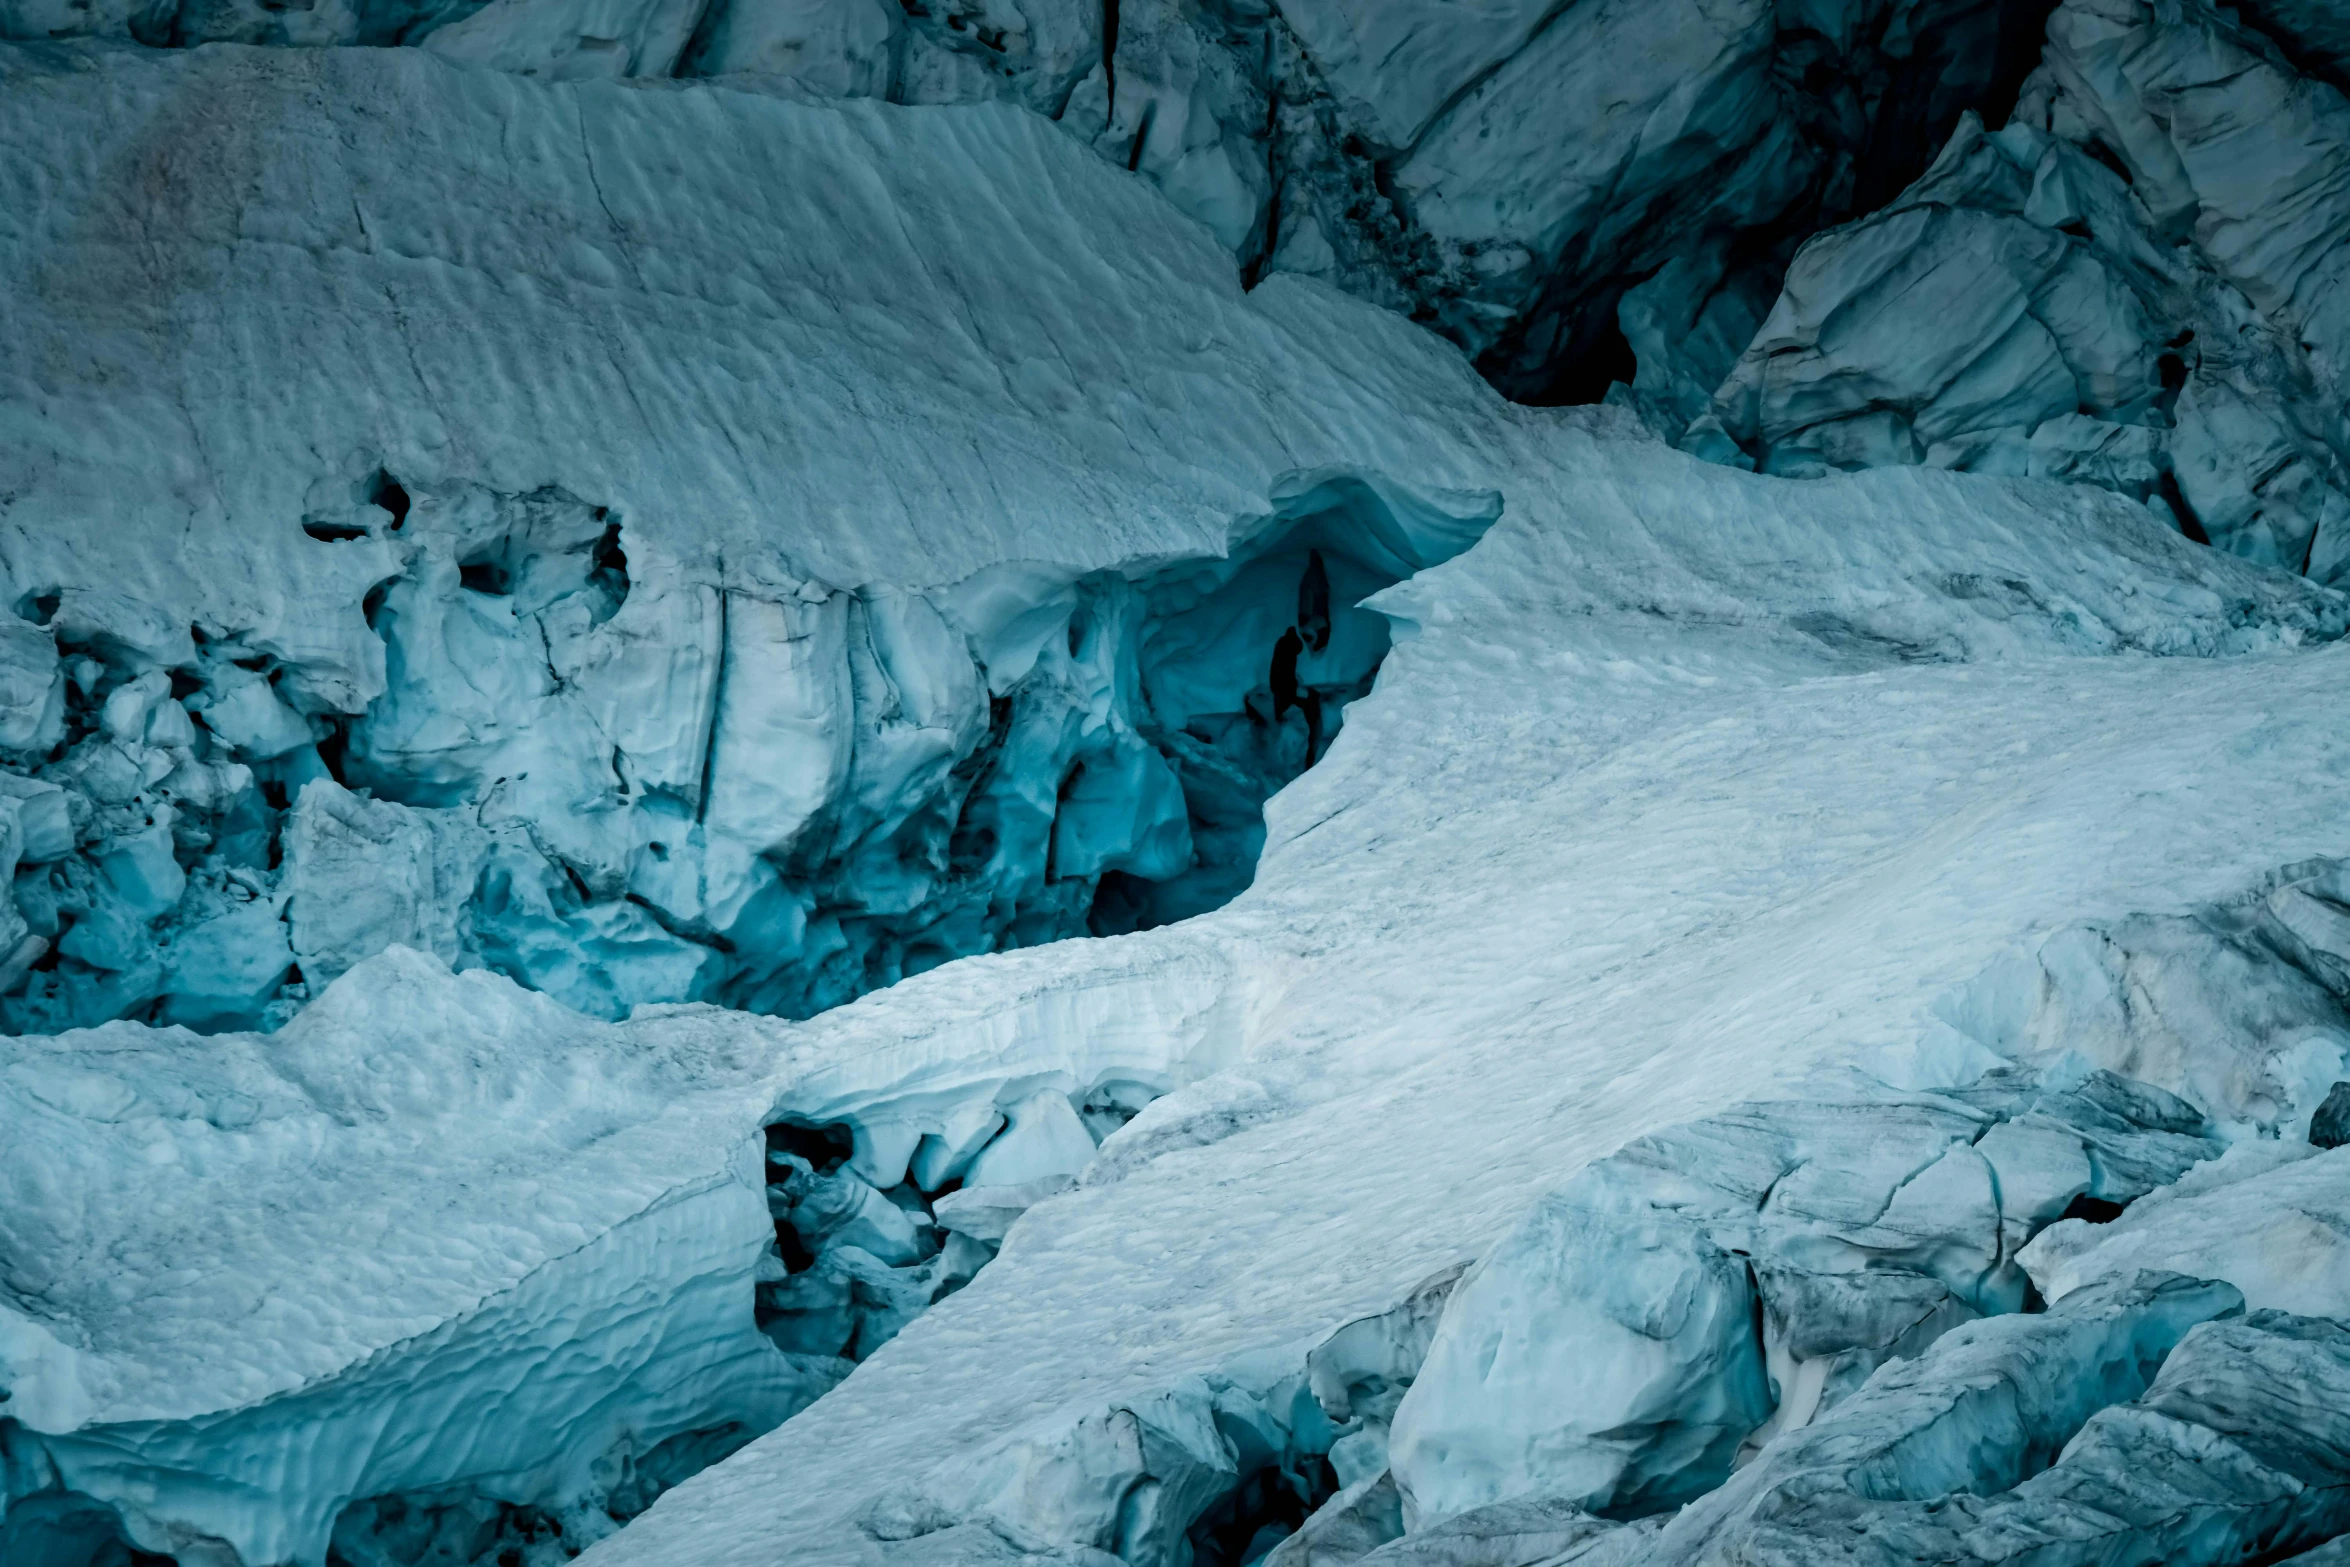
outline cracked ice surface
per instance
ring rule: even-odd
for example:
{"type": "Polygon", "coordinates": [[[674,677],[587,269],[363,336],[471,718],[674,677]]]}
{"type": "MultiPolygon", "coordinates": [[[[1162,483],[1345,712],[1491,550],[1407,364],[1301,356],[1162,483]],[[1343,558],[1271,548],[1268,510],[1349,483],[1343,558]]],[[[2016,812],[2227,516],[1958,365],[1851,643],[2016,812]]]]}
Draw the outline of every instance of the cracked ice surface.
{"type": "Polygon", "coordinates": [[[1659,464],[1653,455],[1570,439],[1566,486],[1518,501],[1475,551],[1380,600],[1419,628],[1325,764],[1273,802],[1270,849],[1254,890],[1217,915],[1125,943],[1005,956],[922,977],[811,1026],[934,1041],[929,1011],[977,982],[1076,983],[1096,965],[1246,941],[1246,1008],[1224,1072],[1159,1100],[1109,1142],[1081,1188],[1028,1211],[991,1267],[780,1431],[673,1493],[593,1559],[705,1563],[910,1561],[955,1518],[987,1519],[1040,1551],[1116,1539],[1073,1487],[1086,1452],[1116,1474],[1115,1442],[1087,1424],[1123,1407],[1160,1421],[1193,1377],[1269,1397],[1320,1339],[1483,1250],[1535,1192],[1638,1134],[1703,1115],[1818,1064],[1918,1050],[1942,1028],[1930,1009],[2019,942],[2078,921],[2232,896],[2280,862],[2338,844],[2343,749],[2324,718],[2345,667],[2336,648],[2190,663],[2124,653],[2104,616],[2140,616],[2132,640],[2184,630],[2198,614],[2154,569],[2121,567],[2135,592],[2060,604],[2105,575],[2033,518],[2058,492],[1884,474],[1807,489],[1659,464]]]}
{"type": "Polygon", "coordinates": [[[1456,358],[1417,330],[1295,283],[1242,297],[1217,249],[1155,197],[1004,107],[926,114],[797,105],[752,94],[551,86],[453,68],[426,54],[76,48],[0,50],[0,139],[56,154],[22,161],[0,234],[11,356],[0,476],[7,760],[40,773],[19,811],[26,929],[0,930],[7,1025],[42,1032],[129,1015],[211,1029],[275,1025],[332,976],[393,941],[503,972],[607,1018],[645,1002],[703,1000],[800,1016],[961,954],[1085,933],[1110,881],[1109,929],[1179,918],[1244,886],[1262,836],[1260,801],[1315,757],[1387,648],[1386,622],[1354,601],[1468,545],[1497,513],[1486,448],[1522,437],[1456,358]],[[1285,713],[1267,663],[1316,569],[1338,595],[1296,673],[1317,701],[1285,713]]]}

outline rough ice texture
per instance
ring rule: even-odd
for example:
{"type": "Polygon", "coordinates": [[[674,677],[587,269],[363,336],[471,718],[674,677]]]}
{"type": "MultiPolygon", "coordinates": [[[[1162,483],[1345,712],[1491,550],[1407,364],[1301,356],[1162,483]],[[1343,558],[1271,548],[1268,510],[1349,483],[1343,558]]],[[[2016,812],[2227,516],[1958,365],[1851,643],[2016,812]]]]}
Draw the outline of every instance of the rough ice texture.
{"type": "Polygon", "coordinates": [[[444,65],[427,52],[156,54],[88,46],[8,53],[7,138],[61,152],[14,166],[8,324],[27,344],[8,403],[8,741],[49,794],[23,803],[22,892],[46,966],[7,972],[11,1027],[53,1030],[131,1013],[216,1029],[276,1020],[348,965],[394,941],[505,972],[596,1015],[691,998],[801,1015],[960,954],[1085,932],[1104,878],[1118,884],[1110,929],[1179,918],[1244,886],[1262,837],[1260,802],[1322,751],[1387,648],[1386,623],[1354,602],[1471,542],[1499,503],[1449,486],[1475,445],[1447,429],[1493,402],[1423,333],[1291,284],[1245,300],[1213,245],[1153,196],[1007,107],[918,115],[737,94],[541,84],[444,65]],[[1284,712],[1266,686],[1272,651],[1317,570],[1334,596],[1296,673],[1315,705],[1284,712]],[[1380,478],[1395,440],[1427,449],[1410,492],[1380,478]],[[772,173],[746,206],[735,169],[772,173]]]}
{"type": "MultiPolygon", "coordinates": [[[[764,93],[930,104],[1010,101],[1048,117],[1107,161],[1136,172],[1212,233],[1246,271],[1311,274],[1443,326],[1515,395],[1575,397],[1581,359],[1610,335],[1626,283],[1662,266],[1676,277],[1661,290],[1695,314],[1720,299],[1715,328],[1758,293],[1766,305],[1795,242],[1819,226],[1875,207],[1922,168],[1964,107],[2003,111],[2038,47],[2038,8],[1977,0],[1808,0],[1803,6],[1492,3],[1469,6],[1339,0],[1203,7],[1156,0],[952,0],[910,7],[855,0],[328,0],[298,9],[252,0],[10,0],[0,6],[0,38],[129,37],[150,45],[415,45],[457,63],[542,79],[722,78],[764,93]]],[[[1711,386],[1736,350],[1682,352],[1659,350],[1711,386]]]]}
{"type": "Polygon", "coordinates": [[[1755,1104],[1633,1143],[1543,1199],[1466,1277],[1396,1418],[1389,1449],[1394,1475],[1418,1518],[1439,1519],[1510,1498],[1542,1492],[1609,1516],[1642,1516],[1690,1501],[1722,1483],[1739,1453],[1801,1426],[1888,1359],[1908,1357],[1958,1322],[2018,1310],[2027,1292],[2015,1251],[2079,1197],[2126,1204],[2217,1152],[2196,1109],[2160,1090],[2097,1071],[2075,1084],[1991,1079],[1970,1086],[1971,1103],[1825,1085],[1803,1100],[1755,1104]]]}
{"type": "Polygon", "coordinates": [[[2068,0],[2049,19],[2047,49],[2010,122],[1993,133],[1969,117],[1925,176],[1882,211],[1810,241],[1796,258],[1777,303],[1715,396],[1683,444],[1785,473],[1911,463],[2069,479],[2149,498],[2219,548],[2331,579],[2350,556],[2350,428],[2343,425],[2345,332],[2338,280],[2350,259],[2350,105],[2335,74],[2224,9],[2068,0]]]}
{"type": "MultiPolygon", "coordinates": [[[[84,775],[128,786],[86,820],[90,886],[157,921],[195,889],[275,923],[276,881],[203,863],[249,826],[235,800],[292,812],[309,865],[361,877],[429,948],[446,936],[438,855],[473,831],[528,856],[470,939],[547,988],[631,1012],[631,951],[702,963],[703,943],[635,921],[636,821],[700,816],[702,871],[640,898],[710,898],[710,818],[770,867],[895,749],[864,745],[850,623],[919,598],[977,686],[1079,688],[1074,584],[1101,572],[1099,606],[1294,522],[1348,537],[1392,579],[1483,538],[1371,601],[1397,645],[1322,763],[1270,803],[1258,885],[1218,913],[1131,937],[965,959],[800,1025],[684,1005],[608,1023],[410,953],[361,953],[294,880],[281,929],[342,979],[275,1034],[187,1035],[130,1024],[5,1044],[6,1148],[12,1428],[157,1542],[231,1537],[250,1562],[315,1558],[344,1504],[458,1488],[553,1505],[587,1497],[598,1460],[682,1432],[773,1420],[838,1366],[796,1367],[756,1332],[773,1213],[758,1189],[761,1126],[847,1127],[858,1178],[889,1185],[932,1145],[936,1178],[1026,1118],[1015,1174],[1064,1174],[1097,1094],[1133,1109],[1068,1191],[1025,1207],[973,1283],[902,1327],[835,1392],[622,1532],[606,1560],[804,1562],[1100,1551],[1164,1562],[1249,1483],[1313,1499],[1313,1459],[1393,1418],[1457,1270],[1595,1156],[1865,1050],[1969,1060],[2010,1036],[1929,1009],[2048,930],[2179,919],[2284,862],[2341,849],[2340,595],[2185,543],[2128,500],[2022,480],[1894,471],[1797,484],[1694,462],[1609,421],[1506,406],[1441,342],[1316,283],[1277,279],[1242,295],[1223,251],[1139,183],[1009,107],[929,112],[462,70],[423,52],[145,54],[88,45],[8,54],[0,117],[55,157],[11,162],[5,224],[7,603],[46,623],[9,637],[12,723],[91,726],[84,775]],[[758,685],[678,701],[740,636],[758,685]],[[314,1480],[258,1494],[240,1480],[290,1442],[314,1480]],[[225,756],[200,734],[178,669],[224,709],[225,756]],[[492,1386],[523,1419],[456,1440],[492,1386]],[[334,1424],[386,1406],[396,1452],[334,1424]],[[538,1355],[550,1337],[595,1360],[592,1376],[538,1355]]],[[[2244,1075],[2153,1055],[2110,1061],[2232,1126],[2292,1120],[2244,1075]]],[[[954,662],[913,659],[899,696],[955,706],[954,662]]],[[[19,858],[56,848],[56,806],[19,809],[19,858]]],[[[876,1245],[906,1236],[849,1188],[876,1245]]]]}
{"type": "Polygon", "coordinates": [[[2243,1144],[2222,1160],[2099,1227],[2074,1218],[2051,1228],[2021,1258],[2045,1296],[2053,1299],[2118,1273],[2144,1267],[2228,1280],[2243,1291],[2251,1308],[2350,1320],[2350,1250],[2344,1238],[2350,1217],[2350,1163],[2338,1153],[2319,1155],[2301,1143],[2243,1144]]]}
{"type": "Polygon", "coordinates": [[[486,1483],[493,1494],[561,1509],[596,1491],[601,1467],[693,1431],[766,1429],[831,1385],[828,1367],[790,1361],[755,1331],[748,1307],[756,1258],[771,1241],[753,1124],[741,1109],[747,1058],[709,1032],[635,1040],[485,973],[455,979],[429,958],[400,949],[375,958],[277,1036],[195,1036],[133,1025],[9,1044],[0,1077],[9,1136],[0,1235],[10,1298],[0,1318],[14,1472],[124,1506],[140,1545],[167,1553],[224,1541],[244,1563],[321,1561],[338,1513],[360,1498],[486,1483]]]}
{"type": "Polygon", "coordinates": [[[1356,601],[1467,546],[1506,505],[1503,480],[1557,419],[1503,407],[1426,334],[1291,279],[1241,295],[1216,247],[1149,193],[1005,106],[926,114],[614,83],[552,84],[444,65],[430,52],[145,51],[85,45],[9,55],[8,135],[59,155],[24,165],[9,216],[7,325],[28,347],[8,410],[8,727],[21,738],[21,932],[0,930],[0,1011],[16,1029],[53,1030],[130,1014],[207,1029],[275,1024],[342,968],[393,940],[504,972],[596,1015],[694,998],[799,1016],[965,953],[1155,924],[1213,907],[1245,884],[1263,838],[1261,801],[1321,753],[1388,647],[1387,622],[1356,601]],[[1284,709],[1269,663],[1319,571],[1331,631],[1297,666],[1316,704],[1284,709]],[[323,352],[337,369],[318,386],[280,369],[323,352]],[[785,169],[740,200],[734,168],[785,169]],[[364,878],[354,901],[316,889],[364,878]]]}
{"type": "MultiPolygon", "coordinates": [[[[1273,803],[1269,853],[1254,889],[1220,914],[1111,945],[1011,954],[920,977],[807,1026],[811,1038],[855,1028],[863,1060],[898,1034],[951,1054],[932,1011],[966,1017],[981,983],[1036,993],[1103,975],[1141,1001],[1160,965],[1236,950],[1214,1076],[1161,1098],[1107,1143],[1077,1191],[1030,1208],[975,1283],[906,1329],[833,1396],[666,1499],[604,1549],[610,1561],[906,1561],[979,1519],[1032,1549],[1124,1549],[1133,1561],[1169,1547],[1160,1512],[1121,1524],[1116,1495],[1205,1495],[1249,1458],[1187,1432],[1186,1399],[1286,1410],[1289,1449],[1326,1439],[1283,1393],[1341,1324],[1394,1307],[1421,1280],[1486,1251],[1525,1199],[1635,1136],[1711,1112],[1813,1063],[1891,1049],[1923,1083],[1929,1067],[1984,1066],[2005,1019],[1974,981],[2059,927],[2235,897],[2273,865],[2331,842],[2330,652],[2191,664],[2093,652],[2070,609],[2028,607],[2057,584],[2032,562],[2057,536],[1993,508],[2115,504],[2055,489],[1914,472],[1787,484],[1566,436],[1571,480],[1519,494],[1475,551],[1379,600],[1415,626],[1326,763],[1273,803]],[[1864,564],[1879,549],[1934,564],[1879,572],[1864,564]],[[1933,1012],[1965,1004],[1982,1012],[1967,1032],[1933,1012]]],[[[2134,519],[2135,536],[2200,565],[2220,563],[2134,519]]],[[[1350,1423],[1393,1407],[1345,1400],[1350,1423]]],[[[2174,1094],[2195,1085],[2145,1065],[2174,1094]]]]}
{"type": "Polygon", "coordinates": [[[1871,1564],[1963,1559],[1991,1562],[2226,1561],[2323,1542],[2350,1524],[2350,1446],[2332,1401],[2350,1378],[2350,1331],[2334,1322],[2259,1311],[2245,1318],[2242,1296],[2227,1285],[2156,1272],[2132,1274],[2070,1296],[2044,1315],[2009,1317],[1956,1330],[1913,1361],[1889,1368],[1820,1425],[1772,1449],[1728,1484],[1672,1520],[1640,1560],[1651,1563],[1798,1563],[1834,1555],[1871,1564]]]}

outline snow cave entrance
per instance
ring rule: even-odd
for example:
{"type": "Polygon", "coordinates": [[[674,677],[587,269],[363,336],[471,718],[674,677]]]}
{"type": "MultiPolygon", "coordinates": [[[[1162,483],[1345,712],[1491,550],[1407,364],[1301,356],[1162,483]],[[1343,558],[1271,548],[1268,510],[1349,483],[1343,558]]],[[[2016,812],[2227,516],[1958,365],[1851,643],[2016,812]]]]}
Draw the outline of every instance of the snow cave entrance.
{"type": "Polygon", "coordinates": [[[1188,867],[1161,878],[1117,868],[1103,873],[1089,923],[1096,936],[1151,928],[1221,907],[1249,886],[1265,842],[1264,802],[1329,752],[1349,703],[1368,693],[1391,643],[1387,617],[1361,606],[1373,594],[1467,549],[1500,513],[1499,495],[1476,495],[1454,509],[1418,500],[1352,476],[1319,479],[1290,495],[1225,557],[1172,566],[1136,584],[1147,606],[1134,660],[1143,699],[1143,728],[1180,783],[1191,843],[1188,867]]]}

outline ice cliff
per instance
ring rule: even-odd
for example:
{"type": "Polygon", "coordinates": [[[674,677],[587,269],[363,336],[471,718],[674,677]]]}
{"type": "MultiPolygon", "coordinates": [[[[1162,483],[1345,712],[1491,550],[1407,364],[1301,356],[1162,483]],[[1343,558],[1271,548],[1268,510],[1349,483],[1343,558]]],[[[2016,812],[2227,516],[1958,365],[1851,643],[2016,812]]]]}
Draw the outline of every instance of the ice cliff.
{"type": "Polygon", "coordinates": [[[1516,1567],[1641,1562],[2279,1560],[2350,1532],[2345,1214],[2350,1022],[2338,408],[2330,387],[2334,32],[2315,6],[1776,4],[1081,9],[519,0],[276,6],[0,3],[0,77],[0,1111],[0,1563],[211,1567],[765,1563],[1516,1567]]]}

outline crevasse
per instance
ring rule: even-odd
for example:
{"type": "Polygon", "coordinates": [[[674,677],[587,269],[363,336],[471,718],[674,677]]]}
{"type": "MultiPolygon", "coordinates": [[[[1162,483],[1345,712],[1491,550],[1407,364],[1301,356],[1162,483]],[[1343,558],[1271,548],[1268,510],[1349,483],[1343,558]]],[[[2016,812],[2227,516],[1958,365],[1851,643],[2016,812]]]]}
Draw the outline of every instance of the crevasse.
{"type": "Polygon", "coordinates": [[[36,592],[6,642],[12,768],[0,782],[17,876],[4,1025],[42,1033],[129,1016],[209,1030],[278,1026],[321,985],[393,942],[499,972],[602,1018],[653,1002],[701,1001],[801,1017],[966,954],[1147,927],[1219,906],[1247,885],[1263,841],[1262,802],[1326,749],[1387,650],[1387,623],[1360,600],[1466,547],[1500,511],[1497,498],[1452,513],[1360,476],[1312,476],[1238,530],[1228,555],[1073,577],[1012,562],[933,591],[745,581],[636,548],[625,519],[562,491],[414,493],[380,472],[306,527],[311,550],[374,550],[386,571],[361,606],[384,654],[385,692],[357,712],[339,711],[334,684],[300,658],[191,629],[178,656],[79,631],[36,592]]]}

